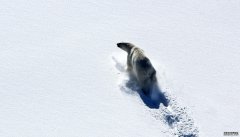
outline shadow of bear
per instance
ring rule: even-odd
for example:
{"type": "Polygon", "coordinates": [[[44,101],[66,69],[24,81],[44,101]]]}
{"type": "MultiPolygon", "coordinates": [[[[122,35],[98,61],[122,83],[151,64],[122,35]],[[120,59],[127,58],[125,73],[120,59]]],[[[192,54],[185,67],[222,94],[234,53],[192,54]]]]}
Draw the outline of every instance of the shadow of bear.
{"type": "Polygon", "coordinates": [[[125,81],[124,85],[123,85],[124,87],[119,88],[124,92],[130,94],[134,94],[131,92],[135,92],[138,93],[141,99],[146,106],[150,108],[157,109],[158,109],[161,103],[165,106],[167,107],[169,102],[165,95],[164,94],[161,90],[158,85],[158,83],[153,84],[153,86],[150,94],[147,95],[145,94],[144,93],[138,84],[137,80],[131,72],[124,69],[124,65],[119,62],[115,57],[112,57],[113,61],[115,62],[115,66],[117,70],[123,73],[126,73],[129,79],[125,81]],[[131,90],[129,92],[128,88],[129,89],[131,90]],[[128,89],[126,89],[127,87],[128,89]]]}

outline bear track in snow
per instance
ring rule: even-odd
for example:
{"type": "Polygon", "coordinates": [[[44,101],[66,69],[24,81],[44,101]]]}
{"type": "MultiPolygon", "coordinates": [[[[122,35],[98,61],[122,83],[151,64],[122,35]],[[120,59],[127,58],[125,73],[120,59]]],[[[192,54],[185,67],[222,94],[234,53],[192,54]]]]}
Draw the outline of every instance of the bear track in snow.
{"type": "MultiPolygon", "coordinates": [[[[188,108],[180,106],[178,102],[177,104],[176,98],[171,95],[166,90],[165,94],[167,98],[170,102],[168,107],[164,107],[162,104],[159,108],[160,109],[148,109],[148,110],[153,117],[157,120],[159,120],[169,126],[169,130],[163,132],[169,132],[171,135],[181,137],[197,137],[199,136],[199,132],[198,128],[194,125],[194,121],[189,114],[188,108]]],[[[122,59],[122,55],[121,57],[114,56],[113,54],[112,59],[115,65],[115,67],[120,74],[119,83],[120,90],[127,94],[134,95],[142,94],[140,92],[141,88],[137,83],[137,81],[131,78],[131,74],[129,74],[126,68],[125,62],[126,61],[122,59]]],[[[161,78],[159,82],[163,82],[164,84],[164,78],[161,78]]],[[[157,68],[158,72],[160,69],[157,68]]],[[[160,74],[165,72],[160,72],[160,74]]]]}

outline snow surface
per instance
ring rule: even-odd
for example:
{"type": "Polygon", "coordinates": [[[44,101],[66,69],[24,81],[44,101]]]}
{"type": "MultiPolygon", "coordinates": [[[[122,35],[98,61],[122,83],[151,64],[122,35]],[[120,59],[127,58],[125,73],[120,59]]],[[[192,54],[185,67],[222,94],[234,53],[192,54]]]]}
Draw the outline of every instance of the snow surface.
{"type": "Polygon", "coordinates": [[[173,136],[190,136],[217,137],[222,136],[225,131],[239,131],[240,127],[239,117],[240,93],[240,44],[239,40],[240,34],[240,2],[232,0],[226,1],[207,0],[191,1],[139,1],[135,0],[121,1],[92,0],[84,1],[64,0],[60,1],[52,0],[29,1],[25,0],[1,0],[0,5],[0,115],[0,136],[9,137],[56,136],[60,137],[89,136],[142,136],[146,137],[173,136]],[[161,104],[159,109],[149,107],[137,92],[138,88],[134,81],[130,80],[125,70],[126,64],[126,53],[116,47],[116,43],[122,41],[131,42],[144,49],[147,55],[152,61],[156,69],[161,87],[170,101],[170,105],[167,109],[161,104]]]}

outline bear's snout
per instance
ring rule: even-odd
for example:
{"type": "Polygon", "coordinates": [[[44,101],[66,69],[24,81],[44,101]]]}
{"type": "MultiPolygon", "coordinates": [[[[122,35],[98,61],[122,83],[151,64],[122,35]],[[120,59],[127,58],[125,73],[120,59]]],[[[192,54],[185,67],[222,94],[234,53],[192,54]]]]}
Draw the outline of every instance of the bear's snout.
{"type": "Polygon", "coordinates": [[[120,47],[120,43],[117,43],[117,47],[120,47]]]}

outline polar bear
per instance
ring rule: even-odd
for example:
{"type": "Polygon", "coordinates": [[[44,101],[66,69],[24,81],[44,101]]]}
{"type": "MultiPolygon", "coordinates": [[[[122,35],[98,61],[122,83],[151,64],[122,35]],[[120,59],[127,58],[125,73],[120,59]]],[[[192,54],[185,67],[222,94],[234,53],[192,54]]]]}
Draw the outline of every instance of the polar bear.
{"type": "Polygon", "coordinates": [[[143,50],[130,43],[123,42],[121,43],[117,43],[117,46],[128,53],[127,58],[127,70],[132,72],[138,83],[143,91],[143,92],[145,95],[149,95],[150,94],[153,87],[153,85],[157,83],[156,72],[149,59],[149,58],[146,57],[143,50]]]}

